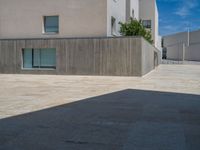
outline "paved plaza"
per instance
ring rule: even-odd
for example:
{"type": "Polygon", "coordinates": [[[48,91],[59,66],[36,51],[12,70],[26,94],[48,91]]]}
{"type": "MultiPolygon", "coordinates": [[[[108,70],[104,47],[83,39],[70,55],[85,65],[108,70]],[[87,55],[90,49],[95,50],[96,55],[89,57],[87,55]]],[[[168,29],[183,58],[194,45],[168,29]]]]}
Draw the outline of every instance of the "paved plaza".
{"type": "Polygon", "coordinates": [[[45,150],[65,149],[70,150],[200,150],[200,65],[160,65],[158,68],[142,78],[138,77],[118,77],[84,76],[60,76],[38,75],[0,75],[0,150],[45,150]]]}

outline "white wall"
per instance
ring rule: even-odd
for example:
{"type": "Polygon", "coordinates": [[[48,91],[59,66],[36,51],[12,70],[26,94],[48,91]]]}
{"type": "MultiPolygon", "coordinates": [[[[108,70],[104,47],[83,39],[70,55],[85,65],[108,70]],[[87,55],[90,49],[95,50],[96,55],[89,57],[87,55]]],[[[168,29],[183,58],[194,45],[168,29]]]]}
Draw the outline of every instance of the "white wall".
{"type": "Polygon", "coordinates": [[[187,33],[186,32],[182,32],[180,33],[179,33],[171,35],[165,36],[163,37],[164,41],[164,47],[166,47],[174,45],[181,43],[185,43],[186,45],[187,41],[187,33]]]}
{"type": "Polygon", "coordinates": [[[107,0],[0,0],[0,38],[34,38],[57,37],[74,37],[97,36],[107,36],[107,0]],[[59,34],[55,35],[42,35],[43,25],[43,16],[47,15],[59,15],[59,34]]]}
{"type": "Polygon", "coordinates": [[[185,54],[185,60],[194,61],[200,61],[200,42],[199,44],[195,44],[191,45],[186,49],[185,54]]]}
{"type": "Polygon", "coordinates": [[[182,60],[183,51],[183,45],[185,45],[185,52],[184,57],[185,55],[185,60],[196,61],[200,61],[200,30],[196,31],[190,32],[189,37],[190,44],[188,48],[188,34],[187,32],[183,32],[171,35],[170,35],[163,37],[164,41],[164,47],[166,47],[167,51],[167,59],[182,60]]]}
{"type": "Polygon", "coordinates": [[[169,46],[167,49],[167,59],[172,60],[177,60],[182,61],[184,56],[183,55],[183,44],[181,43],[178,44],[169,46]]]}
{"type": "Polygon", "coordinates": [[[139,0],[139,16],[141,20],[151,20],[152,22],[152,27],[151,31],[153,40],[154,41],[154,45],[158,48],[159,48],[159,42],[161,42],[159,38],[159,25],[158,20],[159,22],[159,16],[157,7],[156,0],[139,0]]]}
{"type": "Polygon", "coordinates": [[[130,11],[131,17],[133,17],[132,14],[132,9],[134,9],[134,12],[135,16],[134,16],[138,21],[139,19],[139,0],[131,0],[131,10],[130,11]]]}
{"type": "Polygon", "coordinates": [[[154,19],[155,23],[155,46],[161,51],[162,50],[161,47],[161,37],[159,35],[159,15],[156,1],[154,1],[155,16],[155,21],[154,19]]]}
{"type": "Polygon", "coordinates": [[[116,20],[116,32],[114,34],[117,36],[121,35],[119,33],[120,27],[119,22],[125,22],[126,20],[126,0],[116,0],[118,1],[112,0],[108,0],[107,3],[107,8],[108,6],[107,11],[107,35],[109,36],[113,36],[111,31],[111,17],[113,16],[116,20]]]}
{"type": "MultiPolygon", "coordinates": [[[[0,0],[0,38],[35,38],[58,37],[88,37],[95,36],[111,36],[111,16],[116,17],[116,31],[115,35],[119,36],[120,25],[117,23],[126,21],[126,4],[127,0],[117,0],[116,2],[112,0],[54,0],[0,0]],[[43,16],[49,16],[51,15],[59,15],[59,34],[53,35],[49,35],[43,34],[43,16]]],[[[141,0],[142,10],[141,17],[139,17],[139,0],[130,0],[130,14],[132,14],[132,9],[136,10],[135,11],[135,16],[139,21],[139,18],[144,19],[149,19],[149,16],[155,16],[152,10],[155,3],[151,4],[155,0],[141,0]]],[[[153,24],[153,34],[155,31],[155,24],[153,24]]],[[[155,34],[153,37],[155,38],[155,34]]]]}
{"type": "Polygon", "coordinates": [[[139,0],[125,0],[126,2],[126,20],[127,22],[130,18],[134,18],[138,20],[139,20],[139,0]],[[134,13],[133,15],[133,11],[134,9],[134,13]]]}
{"type": "Polygon", "coordinates": [[[156,48],[161,51],[162,51],[162,37],[158,35],[157,39],[156,48]]]}

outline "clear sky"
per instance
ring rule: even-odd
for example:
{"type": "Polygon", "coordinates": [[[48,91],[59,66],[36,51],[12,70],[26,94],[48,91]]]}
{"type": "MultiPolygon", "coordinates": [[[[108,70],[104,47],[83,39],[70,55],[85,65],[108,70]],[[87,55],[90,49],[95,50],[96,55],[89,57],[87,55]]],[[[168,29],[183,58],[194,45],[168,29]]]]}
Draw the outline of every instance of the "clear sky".
{"type": "Polygon", "coordinates": [[[160,30],[159,28],[160,35],[168,35],[174,33],[180,32],[187,31],[187,28],[190,27],[190,30],[195,30],[200,29],[200,0],[157,0],[157,2],[159,13],[159,18],[160,30]]]}

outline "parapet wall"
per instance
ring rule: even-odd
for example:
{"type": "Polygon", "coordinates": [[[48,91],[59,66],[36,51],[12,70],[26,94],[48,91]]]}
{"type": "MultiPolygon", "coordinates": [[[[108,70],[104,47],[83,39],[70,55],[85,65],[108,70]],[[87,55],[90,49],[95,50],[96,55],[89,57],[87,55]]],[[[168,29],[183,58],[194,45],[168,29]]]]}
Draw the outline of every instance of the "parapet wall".
{"type": "Polygon", "coordinates": [[[141,37],[120,37],[116,38],[100,37],[98,38],[77,38],[43,39],[7,39],[0,40],[0,73],[13,74],[46,74],[69,75],[94,75],[117,76],[141,76],[149,72],[159,65],[160,61],[160,52],[154,47],[146,41],[141,37]],[[22,50],[22,49],[26,48],[56,48],[56,69],[23,69],[22,50]]]}

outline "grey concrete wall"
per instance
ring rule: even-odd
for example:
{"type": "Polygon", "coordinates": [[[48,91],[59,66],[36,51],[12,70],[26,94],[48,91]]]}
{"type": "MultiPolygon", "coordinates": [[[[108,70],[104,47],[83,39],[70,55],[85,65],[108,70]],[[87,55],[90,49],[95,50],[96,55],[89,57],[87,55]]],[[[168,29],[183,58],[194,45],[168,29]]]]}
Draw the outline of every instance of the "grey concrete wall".
{"type": "Polygon", "coordinates": [[[46,74],[81,75],[96,75],[129,76],[141,76],[150,71],[154,68],[153,63],[153,54],[156,49],[140,37],[122,37],[118,38],[92,38],[70,39],[32,39],[10,40],[0,40],[0,73],[9,73],[13,74],[17,73],[22,74],[46,74]],[[56,48],[56,70],[35,69],[31,70],[26,69],[22,69],[22,48],[56,48]]]}
{"type": "Polygon", "coordinates": [[[142,57],[141,61],[142,65],[142,75],[145,75],[146,74],[157,67],[161,62],[161,54],[160,50],[157,49],[149,43],[147,42],[146,41],[146,40],[142,38],[142,57]]]}

